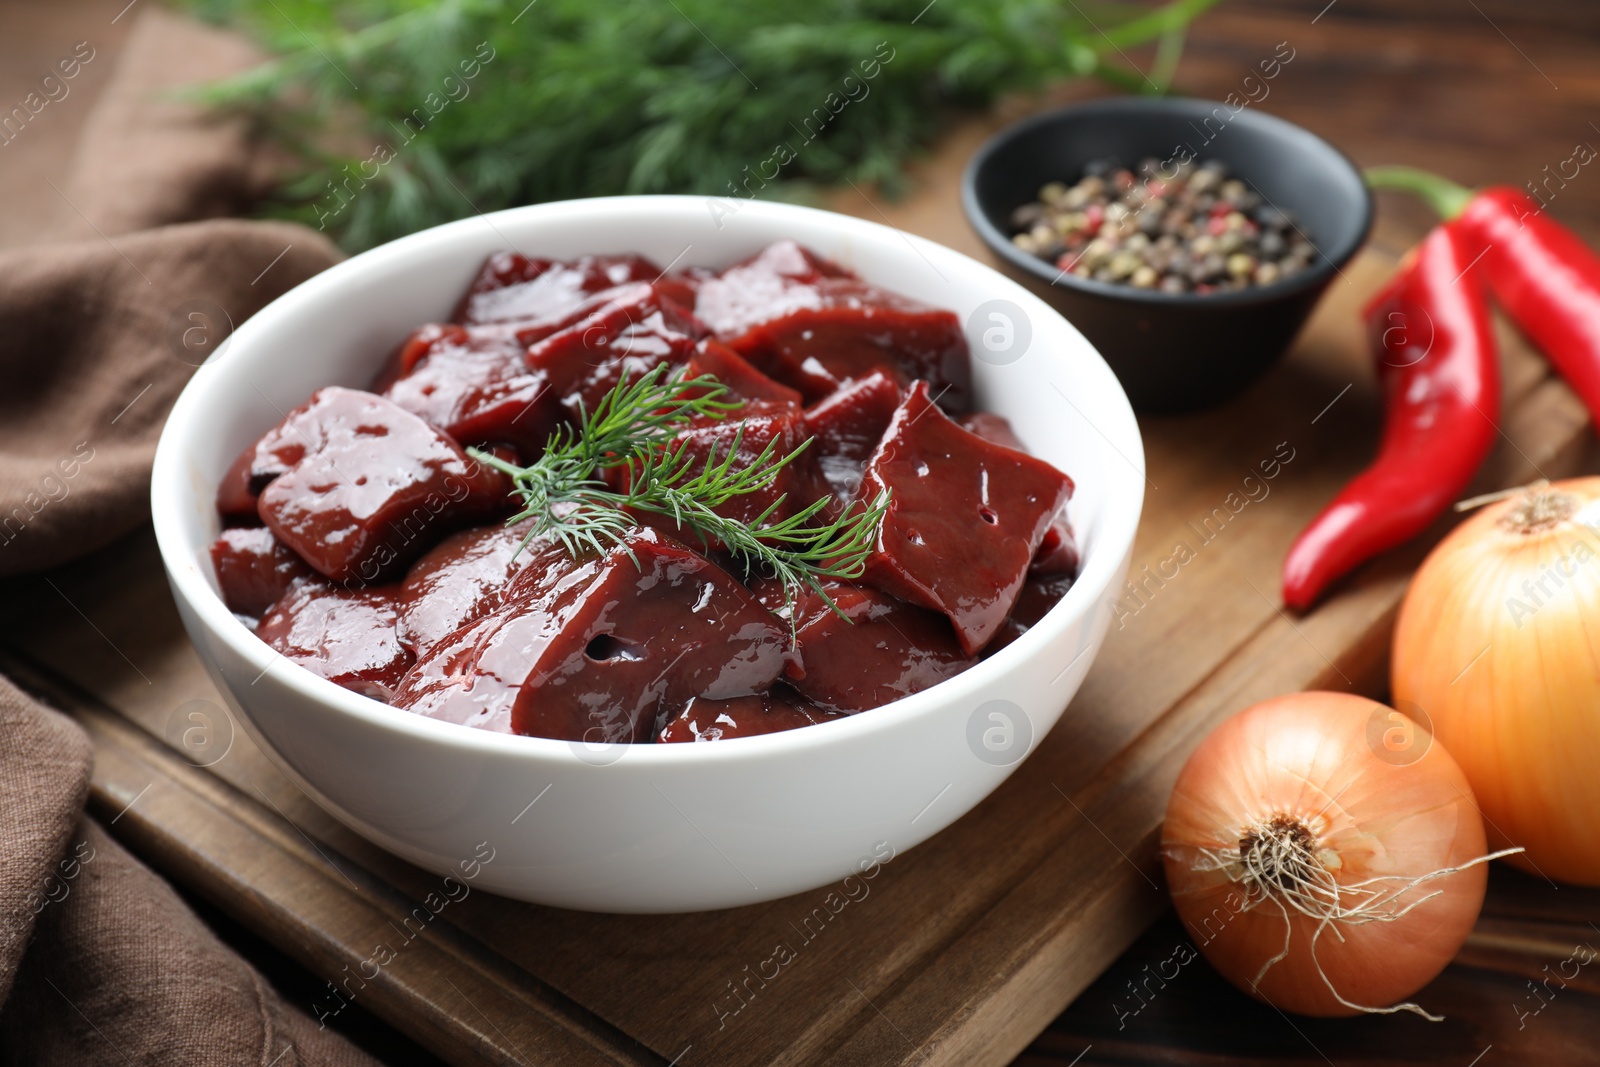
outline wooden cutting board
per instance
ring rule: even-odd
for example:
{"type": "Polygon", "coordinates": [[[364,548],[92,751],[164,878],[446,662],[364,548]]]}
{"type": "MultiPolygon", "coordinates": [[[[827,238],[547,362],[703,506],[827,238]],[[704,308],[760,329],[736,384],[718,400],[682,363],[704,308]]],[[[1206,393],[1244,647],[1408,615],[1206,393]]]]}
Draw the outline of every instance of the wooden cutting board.
{"type": "MultiPolygon", "coordinates": [[[[728,912],[662,917],[592,915],[535,907],[477,893],[448,907],[416,937],[404,920],[437,881],[340,828],[276,771],[229,717],[177,622],[151,537],[143,533],[84,563],[6,587],[29,604],[27,629],[8,631],[1,668],[80,718],[97,742],[93,810],[148,861],[326,978],[339,981],[386,943],[397,956],[374,980],[350,983],[355,1000],[452,1063],[1005,1064],[1164,910],[1154,848],[1166,793],[1184,758],[1213,723],[1259,698],[1311,686],[1381,692],[1388,626],[1420,546],[1381,561],[1310,617],[1292,618],[1277,607],[1278,561],[1296,531],[1369,454],[1378,419],[1355,310],[1391,267],[1390,256],[1370,251],[1344,270],[1292,357],[1247,396],[1219,412],[1144,421],[1150,485],[1128,593],[1103,652],[1060,724],[1006,784],[948,831],[887,863],[864,896],[834,915],[820,909],[825,890],[728,912]],[[233,739],[206,746],[208,767],[194,767],[182,753],[183,732],[199,725],[233,739]],[[783,941],[799,954],[774,980],[754,973],[783,941]],[[1250,478],[1275,456],[1282,466],[1275,479],[1250,478]]],[[[1572,471],[1590,440],[1580,407],[1508,334],[1506,436],[1478,483],[1487,489],[1572,471]]],[[[331,995],[306,1010],[336,1009],[331,995]]]]}
{"type": "MultiPolygon", "coordinates": [[[[180,627],[148,532],[68,569],[3,585],[0,596],[29,610],[0,613],[0,669],[78,717],[96,740],[92,810],[148,862],[323,978],[340,982],[385,943],[396,955],[353,999],[453,1064],[1006,1064],[1151,925],[1165,907],[1154,850],[1166,794],[1185,756],[1216,721],[1258,699],[1311,686],[1381,693],[1389,628],[1406,580],[1431,537],[1368,568],[1310,617],[1289,617],[1277,607],[1278,564],[1293,535],[1370,455],[1381,416],[1356,312],[1418,230],[1380,228],[1373,247],[1344,270],[1290,357],[1244,398],[1206,415],[1143,420],[1150,483],[1127,598],[1089,678],[1057,727],[1003,787],[946,832],[887,863],[865,896],[802,933],[825,890],[728,912],[668,917],[589,916],[475,894],[446,908],[415,937],[405,920],[437,882],[340,828],[276,771],[227,713],[180,627]],[[751,975],[784,941],[798,957],[770,982],[751,975]],[[203,768],[184,758],[183,734],[197,726],[211,731],[203,768]],[[1245,480],[1275,457],[1282,468],[1270,482],[1245,480]]],[[[1506,331],[1504,438],[1474,487],[1485,490],[1594,467],[1591,436],[1576,400],[1506,331]]],[[[918,174],[918,195],[900,204],[848,189],[835,206],[981,255],[955,204],[959,165],[999,118],[957,126],[918,174]]],[[[1321,130],[1339,138],[1338,115],[1389,114],[1379,83],[1346,78],[1333,63],[1303,67],[1306,94],[1328,100],[1321,130]]],[[[1276,30],[1218,16],[1197,76],[1218,95],[1276,30]]],[[[1366,54],[1366,30],[1324,22],[1306,53],[1366,54]]],[[[301,1007],[330,1012],[339,1002],[329,995],[301,1007]]]]}

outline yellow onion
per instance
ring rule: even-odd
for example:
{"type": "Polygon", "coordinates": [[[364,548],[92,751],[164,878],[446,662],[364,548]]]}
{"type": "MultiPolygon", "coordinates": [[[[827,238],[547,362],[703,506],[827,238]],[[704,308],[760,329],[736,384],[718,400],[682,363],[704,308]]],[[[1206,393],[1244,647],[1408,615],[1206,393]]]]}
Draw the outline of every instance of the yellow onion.
{"type": "Polygon", "coordinates": [[[1417,572],[1399,613],[1393,646],[1392,689],[1397,706],[1432,720],[1434,734],[1461,764],[1479,803],[1494,846],[1523,845],[1525,853],[1508,861],[1551,879],[1600,886],[1600,478],[1588,477],[1535,487],[1477,511],[1439,544],[1417,572]]]}
{"type": "Polygon", "coordinates": [[[1243,711],[1218,726],[1191,756],[1176,782],[1163,825],[1162,850],[1166,876],[1179,916],[1201,951],[1222,975],[1247,992],[1281,1009],[1319,1017],[1405,1010],[1436,1018],[1405,1000],[1438,974],[1457,952],[1477,918],[1486,891],[1485,833],[1465,778],[1450,754],[1392,708],[1348,694],[1309,692],[1274,698],[1243,711]]]}

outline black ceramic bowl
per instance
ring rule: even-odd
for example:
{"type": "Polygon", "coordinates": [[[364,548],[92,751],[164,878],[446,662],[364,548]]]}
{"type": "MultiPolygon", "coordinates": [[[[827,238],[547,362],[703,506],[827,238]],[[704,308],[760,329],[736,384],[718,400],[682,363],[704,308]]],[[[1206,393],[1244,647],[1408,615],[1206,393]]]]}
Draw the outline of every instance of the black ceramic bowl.
{"type": "Polygon", "coordinates": [[[1232,398],[1257,379],[1289,346],[1324,290],[1365,241],[1372,219],[1372,200],[1358,169],[1340,151],[1307,130],[1249,107],[1235,113],[1228,104],[1194,99],[1118,98],[1071,106],[1036,116],[1001,131],[978,151],[963,174],[963,206],[970,222],[1006,271],[1050,302],[1094,344],[1117,374],[1135,407],[1148,413],[1196,410],[1232,398]],[[1053,265],[1013,246],[1008,219],[1015,208],[1035,199],[1041,186],[1050,181],[1076,182],[1087,162],[1110,157],[1131,165],[1143,158],[1170,160],[1189,153],[1197,163],[1216,158],[1267,201],[1292,215],[1318,251],[1307,269],[1270,285],[1210,294],[1170,294],[1063,274],[1053,265]]]}

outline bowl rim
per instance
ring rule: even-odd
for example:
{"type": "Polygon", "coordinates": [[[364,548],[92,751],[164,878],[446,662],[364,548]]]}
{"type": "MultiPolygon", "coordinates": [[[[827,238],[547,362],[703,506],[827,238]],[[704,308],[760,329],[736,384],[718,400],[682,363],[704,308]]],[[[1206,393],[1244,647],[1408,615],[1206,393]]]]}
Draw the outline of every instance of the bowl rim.
{"type": "MultiPolygon", "coordinates": [[[[1001,651],[937,685],[879,707],[801,729],[723,740],[710,744],[599,744],[490,732],[415,714],[347,690],[293,663],[275,679],[304,701],[376,728],[475,754],[555,762],[571,769],[622,763],[656,769],[704,766],[721,761],[780,758],[899,728],[906,721],[928,716],[960,694],[975,696],[1079,622],[1085,626],[1084,651],[1096,644],[1094,611],[1111,608],[1110,590],[1131,550],[1144,502],[1146,474],[1142,435],[1125,391],[1099,351],[1051,306],[990,266],[940,244],[879,223],[809,207],[743,199],[738,210],[794,223],[799,242],[818,226],[905,244],[908,255],[966,265],[992,277],[998,295],[1020,303],[1025,311],[1059,323],[1078,338],[1092,375],[1103,377],[1111,415],[1131,429],[1129,440],[1106,439],[1132,470],[1107,465],[1107,479],[1128,482],[1128,491],[1108,493],[1094,560],[1086,559],[1072,587],[1041,621],[1001,651]],[[613,753],[602,761],[587,757],[591,752],[613,753]]],[[[187,545],[182,515],[185,496],[197,493],[186,465],[193,423],[214,392],[225,387],[225,376],[204,373],[204,363],[185,385],[164,424],[155,454],[151,486],[152,521],[164,567],[173,590],[209,635],[262,677],[283,659],[228,610],[201,570],[206,544],[187,545]]],[[[581,211],[601,215],[625,207],[705,213],[705,197],[684,195],[638,195],[542,203],[471,216],[410,234],[342,261],[285,292],[242,323],[205,361],[214,364],[293,315],[324,286],[361,273],[397,255],[425,257],[429,248],[452,244],[470,230],[481,236],[487,220],[495,241],[509,242],[500,232],[514,218],[581,211]]],[[[1022,761],[1048,732],[1036,730],[1022,761]]]]}
{"type": "Polygon", "coordinates": [[[1306,128],[1250,105],[1239,109],[1228,121],[1249,124],[1279,139],[1298,141],[1324,152],[1353,176],[1361,192],[1359,225],[1349,240],[1336,245],[1331,253],[1312,242],[1317,257],[1310,268],[1266,286],[1206,294],[1162,292],[1082,278],[1059,270],[1039,258],[1017,249],[1003,229],[982,208],[976,191],[980,173],[1006,145],[1027,133],[1076,118],[1120,112],[1146,114],[1164,112],[1210,114],[1216,107],[1232,107],[1225,102],[1196,97],[1111,97],[1052,108],[1010,124],[990,136],[971,157],[961,176],[961,203],[969,224],[993,254],[1046,285],[1130,303],[1196,308],[1253,306],[1322,288],[1356,254],[1369,237],[1375,215],[1374,199],[1359,167],[1341,149],[1306,128]]]}

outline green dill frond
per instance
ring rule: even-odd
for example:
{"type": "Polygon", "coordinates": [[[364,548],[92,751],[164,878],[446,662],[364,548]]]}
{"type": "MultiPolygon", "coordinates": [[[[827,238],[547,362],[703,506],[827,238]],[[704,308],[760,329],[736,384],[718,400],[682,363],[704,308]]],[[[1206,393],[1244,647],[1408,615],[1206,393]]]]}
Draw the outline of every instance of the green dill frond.
{"type": "Polygon", "coordinates": [[[775,0],[753,5],[712,0],[361,0],[185,0],[190,10],[256,36],[277,58],[200,94],[215,105],[246,109],[304,162],[265,210],[327,230],[353,251],[441,222],[524,203],[592,196],[658,192],[792,199],[812,188],[852,182],[894,193],[904,186],[903,164],[943,129],[950,108],[986,106],[1005,93],[1036,90],[1053,80],[1092,75],[1132,92],[1164,92],[1186,25],[1219,0],[1171,0],[1158,8],[1124,0],[1077,4],[1046,0],[775,0]],[[1144,73],[1126,66],[1125,51],[1153,41],[1161,46],[1156,69],[1144,73]]]}
{"type": "Polygon", "coordinates": [[[783,455],[775,438],[751,461],[738,461],[745,427],[741,423],[724,450],[713,445],[704,459],[691,454],[686,440],[673,441],[678,430],[695,418],[721,419],[744,405],[726,398],[727,388],[710,374],[690,378],[661,364],[632,383],[626,377],[573,427],[556,431],[537,460],[525,468],[476,449],[468,450],[475,458],[508,475],[524,508],[506,522],[510,525],[533,519],[528,538],[551,536],[576,558],[626,546],[626,534],[638,524],[629,510],[660,514],[734,555],[753,571],[780,580],[792,628],[797,625],[795,603],[801,591],[810,590],[843,617],[822,584],[823,579],[853,580],[863,573],[891,498],[886,491],[869,504],[855,502],[830,521],[817,521],[832,502],[824,497],[782,519],[772,519],[787,499],[781,495],[751,522],[722,516],[715,509],[738,496],[772,487],[781,472],[810,446],[810,439],[783,455]],[[602,476],[608,467],[628,468],[628,488],[614,491],[602,476]]]}

